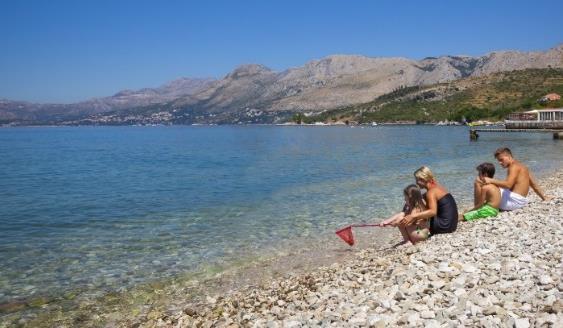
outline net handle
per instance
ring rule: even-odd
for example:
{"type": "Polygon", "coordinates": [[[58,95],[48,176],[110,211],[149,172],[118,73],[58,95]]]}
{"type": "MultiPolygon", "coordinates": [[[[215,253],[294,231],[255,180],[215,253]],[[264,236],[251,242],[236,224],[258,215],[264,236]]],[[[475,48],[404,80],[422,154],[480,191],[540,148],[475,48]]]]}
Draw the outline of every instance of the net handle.
{"type": "MultiPolygon", "coordinates": [[[[348,226],[351,227],[384,227],[386,226],[380,223],[376,223],[378,224],[355,224],[348,226]]],[[[410,242],[414,245],[415,243],[411,238],[411,237],[407,232],[407,236],[410,242]]]]}
{"type": "Polygon", "coordinates": [[[354,224],[350,226],[352,227],[383,227],[385,226],[379,223],[377,224],[354,224]]]}

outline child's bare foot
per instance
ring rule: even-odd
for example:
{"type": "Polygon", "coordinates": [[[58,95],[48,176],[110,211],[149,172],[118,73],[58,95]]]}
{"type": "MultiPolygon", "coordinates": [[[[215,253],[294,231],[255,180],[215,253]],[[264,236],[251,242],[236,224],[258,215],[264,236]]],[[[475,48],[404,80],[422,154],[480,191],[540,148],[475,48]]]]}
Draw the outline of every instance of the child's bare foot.
{"type": "Polygon", "coordinates": [[[408,241],[396,247],[396,249],[402,249],[407,248],[414,245],[412,242],[408,241]]]}
{"type": "Polygon", "coordinates": [[[411,242],[407,240],[404,240],[394,245],[393,246],[394,249],[399,249],[412,245],[412,243],[411,242]]]}

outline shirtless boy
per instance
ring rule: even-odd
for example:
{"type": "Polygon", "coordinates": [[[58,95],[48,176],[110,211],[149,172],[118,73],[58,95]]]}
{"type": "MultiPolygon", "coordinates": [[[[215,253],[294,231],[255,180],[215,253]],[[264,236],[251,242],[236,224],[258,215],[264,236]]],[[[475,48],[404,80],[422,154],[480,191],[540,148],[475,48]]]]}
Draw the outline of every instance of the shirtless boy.
{"type": "Polygon", "coordinates": [[[478,176],[475,181],[474,186],[474,207],[470,210],[463,214],[463,221],[471,221],[488,217],[494,217],[498,215],[501,198],[501,193],[499,188],[493,184],[484,184],[482,180],[484,178],[493,178],[495,173],[495,166],[491,163],[483,163],[475,168],[478,172],[478,176]]]}
{"type": "Polygon", "coordinates": [[[508,170],[506,180],[498,180],[491,178],[485,177],[481,180],[486,184],[493,184],[499,187],[501,191],[501,200],[499,208],[506,211],[514,210],[524,207],[528,202],[527,198],[530,186],[538,196],[543,200],[548,200],[548,198],[543,192],[538,185],[527,167],[512,157],[511,150],[505,147],[497,149],[494,155],[500,165],[508,170]]]}

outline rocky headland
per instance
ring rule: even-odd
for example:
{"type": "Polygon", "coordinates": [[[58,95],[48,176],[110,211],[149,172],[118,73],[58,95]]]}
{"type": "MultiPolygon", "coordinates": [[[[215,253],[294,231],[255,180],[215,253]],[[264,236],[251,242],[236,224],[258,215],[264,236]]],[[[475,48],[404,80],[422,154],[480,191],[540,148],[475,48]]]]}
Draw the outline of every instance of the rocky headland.
{"type": "Polygon", "coordinates": [[[307,327],[311,326],[336,327],[458,327],[462,326],[499,327],[561,327],[563,322],[563,260],[563,183],[563,170],[541,182],[553,200],[542,202],[534,195],[530,204],[524,209],[501,213],[498,217],[469,223],[461,223],[455,233],[433,236],[429,241],[401,249],[390,249],[388,245],[356,252],[351,260],[339,262],[304,273],[294,273],[282,279],[274,279],[260,286],[247,287],[219,295],[208,295],[205,302],[190,305],[182,311],[135,323],[137,327],[307,327]]]}

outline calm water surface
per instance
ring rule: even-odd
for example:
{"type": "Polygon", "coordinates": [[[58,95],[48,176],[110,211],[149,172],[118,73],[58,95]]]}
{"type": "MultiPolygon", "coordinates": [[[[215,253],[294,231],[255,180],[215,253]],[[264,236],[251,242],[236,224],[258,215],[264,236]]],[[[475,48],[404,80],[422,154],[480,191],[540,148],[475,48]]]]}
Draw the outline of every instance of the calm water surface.
{"type": "MultiPolygon", "coordinates": [[[[160,279],[195,270],[208,263],[220,263],[227,266],[239,257],[274,252],[310,238],[331,235],[337,227],[348,223],[379,219],[401,208],[402,188],[413,182],[412,172],[422,165],[430,166],[440,181],[448,187],[461,204],[468,204],[475,165],[485,161],[494,161],[492,154],[498,146],[508,146],[539,175],[560,167],[563,157],[563,142],[552,139],[550,134],[483,134],[480,141],[470,143],[466,127],[401,126],[355,127],[295,127],[247,126],[243,127],[106,127],[14,128],[0,129],[0,303],[42,295],[54,295],[77,289],[90,293],[119,289],[154,279],[160,279]]],[[[497,166],[501,178],[506,174],[497,166]]]]}

